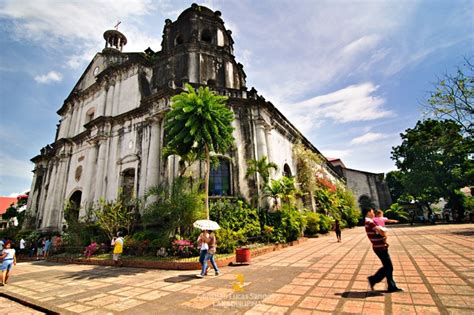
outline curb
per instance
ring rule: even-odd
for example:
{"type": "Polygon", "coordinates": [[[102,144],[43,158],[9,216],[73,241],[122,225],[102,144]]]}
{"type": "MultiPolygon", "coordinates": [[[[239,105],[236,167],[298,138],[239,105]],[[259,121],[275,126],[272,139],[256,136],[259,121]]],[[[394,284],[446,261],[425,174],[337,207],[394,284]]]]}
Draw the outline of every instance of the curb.
{"type": "MultiPolygon", "coordinates": [[[[177,270],[198,270],[202,268],[199,262],[162,261],[152,261],[136,259],[131,260],[122,260],[123,263],[123,267],[130,267],[154,269],[177,270]]],[[[107,266],[114,266],[112,259],[103,260],[91,258],[80,258],[58,257],[52,257],[48,257],[43,261],[56,263],[77,264],[107,266]]],[[[271,252],[280,250],[290,246],[295,246],[308,240],[305,236],[295,241],[283,244],[275,244],[253,249],[251,249],[251,257],[254,258],[265,254],[271,252]]],[[[236,262],[235,255],[230,257],[215,260],[219,268],[237,263],[236,262]]]]}

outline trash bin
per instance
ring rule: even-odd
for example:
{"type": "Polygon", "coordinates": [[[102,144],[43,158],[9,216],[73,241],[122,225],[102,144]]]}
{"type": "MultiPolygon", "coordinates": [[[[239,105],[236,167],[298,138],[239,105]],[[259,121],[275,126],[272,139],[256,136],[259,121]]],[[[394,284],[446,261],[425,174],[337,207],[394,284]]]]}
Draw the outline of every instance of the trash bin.
{"type": "Polygon", "coordinates": [[[236,262],[239,263],[250,263],[251,259],[251,255],[250,250],[249,248],[237,248],[236,251],[236,262]]]}

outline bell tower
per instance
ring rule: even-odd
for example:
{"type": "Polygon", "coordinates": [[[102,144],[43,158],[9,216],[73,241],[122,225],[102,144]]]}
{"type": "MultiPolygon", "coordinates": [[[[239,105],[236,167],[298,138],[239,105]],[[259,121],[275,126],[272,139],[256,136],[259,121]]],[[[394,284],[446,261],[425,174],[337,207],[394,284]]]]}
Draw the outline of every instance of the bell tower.
{"type": "Polygon", "coordinates": [[[105,45],[104,49],[101,51],[104,53],[121,53],[123,48],[127,43],[127,39],[124,34],[123,34],[116,29],[112,30],[108,30],[104,32],[103,36],[106,42],[105,45]]]}

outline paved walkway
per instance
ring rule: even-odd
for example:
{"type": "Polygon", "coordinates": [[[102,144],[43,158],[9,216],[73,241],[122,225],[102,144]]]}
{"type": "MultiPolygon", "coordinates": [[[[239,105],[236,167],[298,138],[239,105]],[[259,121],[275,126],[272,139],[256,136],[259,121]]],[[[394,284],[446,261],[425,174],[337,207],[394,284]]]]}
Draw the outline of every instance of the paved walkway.
{"type": "Polygon", "coordinates": [[[218,277],[212,275],[200,280],[194,277],[197,272],[187,271],[170,271],[78,265],[65,265],[40,262],[18,264],[15,269],[10,284],[0,289],[4,293],[64,314],[166,314],[308,314],[331,313],[406,314],[474,314],[474,224],[408,227],[392,227],[389,238],[390,251],[394,265],[396,283],[407,291],[400,293],[385,293],[385,284],[377,284],[373,293],[368,291],[367,276],[373,273],[380,265],[361,227],[343,231],[343,243],[336,243],[334,234],[310,240],[302,244],[258,257],[249,265],[223,268],[223,275],[218,277]]]}

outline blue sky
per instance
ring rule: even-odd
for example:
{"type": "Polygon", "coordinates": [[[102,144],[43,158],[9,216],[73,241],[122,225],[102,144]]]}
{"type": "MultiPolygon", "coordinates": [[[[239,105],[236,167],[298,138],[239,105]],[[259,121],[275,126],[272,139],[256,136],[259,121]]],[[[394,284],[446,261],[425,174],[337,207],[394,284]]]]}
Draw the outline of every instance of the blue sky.
{"type": "MultiPolygon", "coordinates": [[[[287,116],[294,125],[327,157],[340,157],[347,167],[372,172],[386,172],[396,168],[390,158],[391,147],[400,144],[399,134],[423,117],[421,104],[439,77],[447,72],[452,73],[465,57],[474,57],[474,1],[350,1],[228,0],[197,3],[221,12],[226,27],[233,31],[235,58],[244,65],[249,89],[253,86],[287,116]]],[[[122,23],[119,28],[129,39],[124,51],[143,51],[149,46],[156,51],[160,49],[161,38],[165,18],[175,21],[179,13],[190,6],[192,1],[162,1],[134,0],[120,1],[0,0],[0,196],[13,195],[30,189],[33,165],[29,160],[45,145],[53,142],[59,117],[56,113],[90,61],[104,47],[103,32],[113,27],[119,19],[122,23]]]]}

